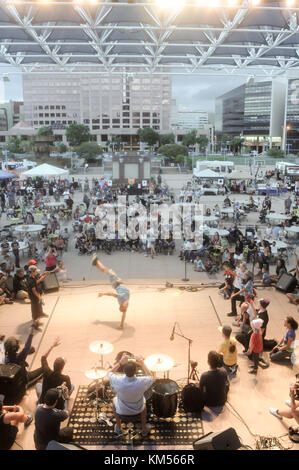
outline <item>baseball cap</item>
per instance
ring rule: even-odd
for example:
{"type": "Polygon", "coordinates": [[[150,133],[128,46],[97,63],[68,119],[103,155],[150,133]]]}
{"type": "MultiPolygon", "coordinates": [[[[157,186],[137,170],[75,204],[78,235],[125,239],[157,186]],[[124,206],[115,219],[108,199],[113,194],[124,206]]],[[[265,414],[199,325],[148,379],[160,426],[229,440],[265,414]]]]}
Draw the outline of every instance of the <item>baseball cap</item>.
{"type": "Polygon", "coordinates": [[[29,260],[27,264],[28,266],[29,267],[37,264],[37,261],[33,259],[29,260]]]}
{"type": "Polygon", "coordinates": [[[265,308],[270,304],[270,299],[265,298],[261,298],[260,300],[259,298],[259,302],[262,307],[265,308]]]}
{"type": "Polygon", "coordinates": [[[44,400],[46,405],[49,406],[53,406],[58,399],[59,397],[59,393],[57,389],[51,388],[53,389],[50,389],[46,392],[44,400]]]}
{"type": "Polygon", "coordinates": [[[38,269],[36,265],[33,265],[29,266],[29,271],[32,272],[37,271],[37,269],[38,269]]]}

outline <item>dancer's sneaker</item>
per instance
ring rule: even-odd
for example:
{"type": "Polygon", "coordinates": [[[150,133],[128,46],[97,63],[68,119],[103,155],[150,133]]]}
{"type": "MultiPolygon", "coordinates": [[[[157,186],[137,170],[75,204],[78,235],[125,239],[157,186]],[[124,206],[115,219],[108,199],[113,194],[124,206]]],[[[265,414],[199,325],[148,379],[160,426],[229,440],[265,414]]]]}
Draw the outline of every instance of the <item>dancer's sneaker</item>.
{"type": "Polygon", "coordinates": [[[274,416],[281,420],[284,418],[278,414],[278,409],[274,408],[269,408],[269,412],[274,416]]]}
{"type": "Polygon", "coordinates": [[[96,266],[98,259],[96,252],[94,255],[93,253],[91,260],[91,264],[92,266],[96,266]]]}

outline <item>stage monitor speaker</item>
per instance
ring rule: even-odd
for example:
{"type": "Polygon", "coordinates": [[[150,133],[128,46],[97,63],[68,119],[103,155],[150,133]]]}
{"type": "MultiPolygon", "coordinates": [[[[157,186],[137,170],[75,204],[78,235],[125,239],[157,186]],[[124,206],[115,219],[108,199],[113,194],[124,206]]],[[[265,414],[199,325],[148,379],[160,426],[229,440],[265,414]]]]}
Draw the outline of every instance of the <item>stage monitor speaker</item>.
{"type": "Polygon", "coordinates": [[[88,450],[83,447],[79,445],[75,444],[63,444],[53,440],[49,442],[46,448],[46,450],[53,451],[71,451],[76,450],[74,451],[81,450],[88,450]]]}
{"type": "Polygon", "coordinates": [[[216,433],[217,432],[212,432],[207,434],[193,443],[194,450],[236,450],[243,446],[242,445],[237,435],[235,430],[233,428],[229,428],[224,431],[216,433]]]}
{"type": "Polygon", "coordinates": [[[55,292],[59,290],[59,284],[56,275],[56,273],[50,273],[50,275],[47,275],[42,283],[43,284],[43,288],[45,292],[55,292]]]}
{"type": "Polygon", "coordinates": [[[25,394],[26,390],[26,380],[24,371],[22,367],[18,365],[14,364],[0,364],[0,394],[4,396],[4,405],[10,405],[19,404],[25,394]]]}
{"type": "Polygon", "coordinates": [[[279,278],[276,285],[276,289],[280,290],[280,291],[288,293],[293,292],[297,284],[297,282],[296,277],[293,276],[287,273],[283,273],[279,278]]]}

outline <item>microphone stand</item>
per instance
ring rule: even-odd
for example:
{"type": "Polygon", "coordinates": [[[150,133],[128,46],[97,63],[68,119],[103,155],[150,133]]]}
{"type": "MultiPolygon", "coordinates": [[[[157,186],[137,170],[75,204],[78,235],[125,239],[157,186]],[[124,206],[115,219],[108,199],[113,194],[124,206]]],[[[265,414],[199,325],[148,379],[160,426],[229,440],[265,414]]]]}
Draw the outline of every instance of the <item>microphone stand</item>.
{"type": "MultiPolygon", "coordinates": [[[[187,383],[189,386],[190,376],[190,363],[191,349],[191,345],[193,341],[194,340],[192,340],[181,333],[178,333],[174,327],[173,335],[176,335],[183,338],[188,341],[188,368],[187,383]]],[[[176,325],[175,326],[176,328],[176,325]]]]}

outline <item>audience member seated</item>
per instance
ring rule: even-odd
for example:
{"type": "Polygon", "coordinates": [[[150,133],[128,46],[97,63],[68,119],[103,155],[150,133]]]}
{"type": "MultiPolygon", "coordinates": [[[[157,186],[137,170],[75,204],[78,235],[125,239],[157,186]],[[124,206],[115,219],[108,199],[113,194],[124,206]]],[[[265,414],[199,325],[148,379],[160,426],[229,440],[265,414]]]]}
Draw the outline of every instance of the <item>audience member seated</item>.
{"type": "Polygon", "coordinates": [[[15,299],[20,300],[24,300],[29,298],[27,286],[27,282],[26,277],[24,271],[24,269],[20,268],[18,268],[14,276],[13,281],[13,294],[15,299]]]}
{"type": "Polygon", "coordinates": [[[199,387],[201,392],[204,405],[211,407],[223,407],[227,399],[227,395],[229,388],[229,383],[228,376],[226,370],[222,366],[222,356],[215,351],[210,351],[208,355],[208,363],[210,367],[209,371],[203,373],[200,378],[199,387]]]}
{"type": "Polygon", "coordinates": [[[73,429],[68,427],[60,429],[61,423],[69,417],[71,409],[70,408],[70,402],[68,399],[68,409],[63,410],[59,410],[56,408],[60,393],[56,388],[54,389],[49,389],[46,393],[44,399],[44,404],[38,405],[35,416],[35,426],[34,439],[36,450],[45,450],[49,442],[53,440],[63,443],[67,443],[71,442],[73,435],[73,429]]]}
{"type": "Polygon", "coordinates": [[[31,347],[32,344],[34,329],[35,328],[31,327],[30,332],[24,347],[19,353],[20,345],[19,340],[14,337],[8,337],[4,344],[5,350],[5,363],[8,364],[10,363],[20,365],[23,369],[26,378],[27,384],[27,388],[33,385],[37,380],[41,378],[43,371],[42,367],[32,371],[27,370],[28,365],[26,361],[28,355],[33,353],[35,350],[31,347]]]}
{"type": "Polygon", "coordinates": [[[124,354],[121,359],[120,362],[116,363],[108,375],[111,387],[117,395],[113,400],[113,412],[116,420],[115,431],[117,435],[122,435],[121,426],[121,416],[134,416],[141,415],[141,419],[142,435],[145,436],[149,434],[150,430],[150,425],[146,423],[146,402],[144,394],[151,386],[153,382],[152,374],[148,369],[140,356],[136,356],[135,361],[130,360],[129,356],[124,354]],[[137,366],[141,367],[145,374],[145,376],[139,377],[135,377],[137,366]],[[123,367],[124,375],[117,374],[121,367],[123,367]]]}
{"type": "Polygon", "coordinates": [[[270,354],[270,358],[272,362],[282,362],[291,361],[293,364],[295,361],[293,357],[295,344],[296,334],[295,332],[298,328],[298,323],[293,317],[289,316],[285,318],[284,326],[286,327],[286,331],[284,336],[278,344],[272,351],[270,354]]]}
{"type": "Polygon", "coordinates": [[[297,374],[296,379],[296,383],[290,387],[290,400],[286,400],[286,404],[288,405],[290,409],[288,410],[283,410],[275,408],[271,408],[269,409],[270,413],[277,417],[277,418],[281,420],[284,418],[290,419],[294,419],[299,426],[299,374],[297,374]]]}
{"type": "Polygon", "coordinates": [[[31,424],[33,420],[32,414],[26,415],[21,407],[16,405],[10,406],[4,406],[3,403],[4,396],[0,394],[0,450],[10,450],[15,441],[18,431],[18,425],[23,422],[25,429],[31,424]]]}
{"type": "MultiPolygon", "coordinates": [[[[53,370],[51,370],[48,364],[47,359],[52,350],[57,347],[61,344],[59,339],[57,338],[46,354],[42,355],[41,362],[43,373],[43,383],[36,383],[36,390],[40,405],[44,403],[45,396],[47,391],[62,386],[62,384],[65,384],[68,390],[68,395],[70,396],[73,390],[73,386],[71,384],[70,377],[62,374],[65,364],[65,359],[59,356],[54,362],[53,366],[53,370]]],[[[66,408],[65,401],[61,395],[55,408],[62,409],[66,408]]]]}

